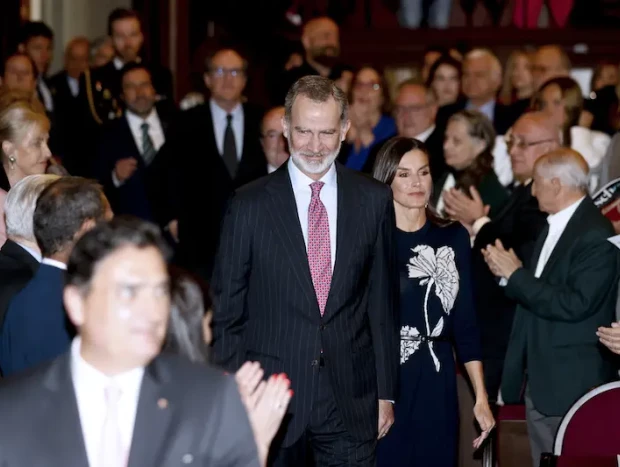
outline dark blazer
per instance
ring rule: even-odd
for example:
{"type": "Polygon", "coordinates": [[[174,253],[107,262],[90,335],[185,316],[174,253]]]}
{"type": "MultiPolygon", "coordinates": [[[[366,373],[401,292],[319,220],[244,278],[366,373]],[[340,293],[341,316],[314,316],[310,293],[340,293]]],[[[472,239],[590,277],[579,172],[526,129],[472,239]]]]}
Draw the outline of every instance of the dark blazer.
{"type": "Polygon", "coordinates": [[[182,267],[201,274],[206,280],[210,278],[219,238],[219,233],[227,202],[234,189],[267,174],[267,164],[260,143],[260,125],[263,111],[249,104],[243,104],[244,118],[244,130],[242,155],[235,178],[231,178],[217,147],[210,108],[208,102],[181,114],[159,156],[168,169],[168,180],[164,187],[166,191],[167,211],[164,222],[174,219],[179,220],[179,242],[176,261],[182,267]]]}
{"type": "MultiPolygon", "coordinates": [[[[146,166],[140,150],[137,146],[125,114],[120,118],[104,124],[99,145],[95,172],[98,180],[102,183],[107,197],[115,214],[119,215],[123,214],[132,215],[153,222],[161,223],[163,215],[158,207],[165,203],[161,198],[161,188],[166,176],[166,168],[163,160],[157,154],[150,164],[146,166]],[[115,186],[112,180],[112,173],[118,160],[131,157],[135,158],[138,164],[135,173],[119,187],[115,186]]],[[[169,127],[168,120],[165,114],[161,115],[157,112],[165,137],[169,127]]]]}
{"type": "Polygon", "coordinates": [[[4,244],[0,250],[0,330],[9,305],[13,297],[26,286],[39,268],[39,262],[27,251],[9,238],[4,244]]]}
{"type": "Polygon", "coordinates": [[[289,375],[295,395],[289,408],[292,417],[283,443],[285,447],[299,438],[308,423],[317,384],[322,349],[324,364],[338,408],[348,432],[357,439],[366,440],[377,435],[377,399],[395,400],[399,355],[399,338],[397,310],[398,281],[393,237],[395,224],[393,203],[390,188],[337,163],[338,205],[336,259],[325,314],[321,317],[311,278],[307,255],[287,165],[240,190],[232,200],[223,224],[222,239],[212,283],[214,303],[214,361],[233,371],[247,360],[260,361],[267,375],[283,372],[289,375]]]}
{"type": "MultiPolygon", "coordinates": [[[[259,467],[252,431],[233,379],[202,365],[193,364],[179,357],[161,354],[146,368],[141,385],[128,467],[159,466],[164,467],[181,466],[189,455],[193,457],[191,465],[208,466],[259,467]],[[164,408],[160,403],[163,399],[169,402],[164,408]]],[[[3,381],[0,385],[0,411],[5,422],[0,425],[0,465],[13,466],[19,465],[59,467],[70,466],[88,466],[88,461],[80,421],[80,417],[70,370],[70,353],[66,353],[50,363],[23,375],[3,381]]]]}
{"type": "Polygon", "coordinates": [[[68,349],[72,335],[65,315],[62,297],[65,277],[65,271],[53,266],[42,264],[32,279],[10,302],[0,334],[0,368],[5,377],[20,372],[57,357],[68,349]]]}
{"type": "Polygon", "coordinates": [[[504,368],[502,383],[502,396],[507,403],[518,403],[524,386],[526,368],[531,397],[536,410],[548,416],[564,416],[574,402],[592,388],[617,378],[609,353],[598,341],[596,333],[599,326],[608,326],[614,320],[620,267],[620,253],[607,239],[615,234],[612,225],[593,204],[590,198],[586,198],[579,206],[566,227],[538,279],[533,276],[546,236],[546,229],[537,240],[534,253],[528,265],[516,271],[509,279],[505,292],[518,303],[504,368]]]}
{"type": "MultiPolygon", "coordinates": [[[[496,100],[494,113],[493,124],[495,130],[498,135],[504,135],[512,126],[521,115],[522,111],[521,107],[517,106],[505,105],[496,100]]],[[[457,111],[463,110],[467,108],[468,100],[463,100],[458,102],[452,110],[457,111]]]]}
{"type": "Polygon", "coordinates": [[[482,227],[475,238],[472,254],[472,265],[474,277],[475,297],[483,351],[483,359],[488,392],[490,397],[495,398],[499,390],[504,358],[508,343],[516,305],[514,299],[508,298],[489,269],[480,250],[500,239],[506,248],[513,248],[519,258],[531,258],[535,241],[547,223],[547,215],[539,210],[537,199],[531,194],[531,184],[517,186],[503,207],[492,220],[482,227]]]}

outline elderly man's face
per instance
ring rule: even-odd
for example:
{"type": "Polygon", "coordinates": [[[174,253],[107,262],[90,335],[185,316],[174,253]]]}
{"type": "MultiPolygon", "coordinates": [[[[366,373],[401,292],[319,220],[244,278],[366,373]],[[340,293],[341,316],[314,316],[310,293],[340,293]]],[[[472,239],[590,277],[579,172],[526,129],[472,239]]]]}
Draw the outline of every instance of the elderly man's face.
{"type": "Polygon", "coordinates": [[[89,288],[82,292],[73,287],[68,287],[65,291],[65,304],[70,318],[79,329],[82,340],[82,350],[113,371],[120,372],[147,365],[160,351],[165,336],[170,308],[169,279],[165,262],[159,251],[153,247],[140,248],[130,245],[120,248],[101,261],[96,267],[89,288]]]}
{"type": "Polygon", "coordinates": [[[532,120],[525,116],[517,121],[506,138],[507,146],[511,160],[513,172],[516,179],[525,181],[533,177],[534,166],[538,158],[557,147],[557,141],[544,131],[532,120]]]}
{"type": "Polygon", "coordinates": [[[463,92],[468,99],[473,100],[490,100],[494,98],[498,90],[501,83],[501,73],[493,69],[493,64],[491,58],[486,56],[474,57],[467,57],[463,65],[463,75],[462,80],[463,92]]]}
{"type": "Polygon", "coordinates": [[[66,53],[65,67],[68,75],[73,78],[79,78],[82,73],[88,68],[89,52],[89,44],[85,41],[76,41],[69,46],[66,53]]]}
{"type": "Polygon", "coordinates": [[[426,91],[423,86],[413,85],[408,85],[402,87],[395,101],[394,114],[399,135],[411,138],[415,138],[429,128],[434,124],[437,110],[437,106],[427,101],[426,91]]]}
{"type": "Polygon", "coordinates": [[[263,119],[261,140],[261,144],[268,163],[271,166],[277,168],[288,160],[289,155],[284,134],[284,130],[282,122],[285,112],[284,107],[278,107],[271,110],[265,115],[263,119]]]}
{"type": "Polygon", "coordinates": [[[560,188],[559,181],[556,179],[548,180],[543,177],[535,170],[533,179],[532,190],[532,194],[536,197],[541,211],[549,214],[553,214],[557,211],[555,207],[557,203],[557,198],[560,188]]]}
{"type": "Polygon", "coordinates": [[[543,47],[538,50],[534,56],[532,66],[532,73],[535,89],[539,89],[546,81],[555,77],[568,76],[570,70],[565,70],[562,64],[562,57],[559,50],[554,47],[543,47]]]}
{"type": "Polygon", "coordinates": [[[318,180],[327,172],[337,157],[341,144],[345,137],[350,125],[348,120],[343,127],[340,119],[341,113],[341,107],[332,96],[325,102],[316,102],[302,95],[297,97],[292,106],[290,123],[283,119],[284,132],[287,138],[292,159],[296,166],[309,177],[318,180]]]}

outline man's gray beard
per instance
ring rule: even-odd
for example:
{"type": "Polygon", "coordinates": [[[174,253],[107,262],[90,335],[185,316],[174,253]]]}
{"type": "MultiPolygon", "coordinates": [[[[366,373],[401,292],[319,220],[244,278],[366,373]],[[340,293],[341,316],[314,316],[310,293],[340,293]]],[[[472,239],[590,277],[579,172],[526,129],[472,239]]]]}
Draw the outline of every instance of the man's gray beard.
{"type": "Polygon", "coordinates": [[[339,144],[337,149],[330,154],[324,157],[320,163],[316,162],[308,162],[304,157],[302,152],[291,152],[291,157],[296,166],[303,172],[309,174],[320,174],[326,172],[335,161],[339,153],[341,144],[339,144]]]}

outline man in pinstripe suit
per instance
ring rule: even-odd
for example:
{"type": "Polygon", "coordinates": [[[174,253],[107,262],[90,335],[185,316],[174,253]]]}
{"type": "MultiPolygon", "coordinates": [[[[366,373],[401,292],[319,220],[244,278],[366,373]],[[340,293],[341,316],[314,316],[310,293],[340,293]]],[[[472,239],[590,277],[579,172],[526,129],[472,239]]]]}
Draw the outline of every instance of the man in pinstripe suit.
{"type": "Polygon", "coordinates": [[[333,162],[349,127],[346,97],[329,79],[309,75],[296,82],[287,95],[283,123],[292,158],[274,173],[239,190],[233,198],[225,218],[212,286],[214,297],[214,355],[216,362],[234,371],[246,360],[259,360],[267,375],[285,373],[290,379],[295,393],[283,426],[281,448],[275,455],[275,465],[302,466],[309,446],[317,466],[374,466],[377,437],[385,436],[393,421],[392,402],[396,396],[399,344],[396,307],[397,279],[392,236],[395,222],[390,188],[333,162]]]}

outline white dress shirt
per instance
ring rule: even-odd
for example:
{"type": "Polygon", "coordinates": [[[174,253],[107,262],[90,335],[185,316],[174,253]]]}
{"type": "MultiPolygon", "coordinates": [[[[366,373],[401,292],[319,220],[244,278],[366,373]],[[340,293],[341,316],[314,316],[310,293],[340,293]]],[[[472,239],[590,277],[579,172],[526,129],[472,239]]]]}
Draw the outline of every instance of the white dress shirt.
{"type": "MultiPolygon", "coordinates": [[[[116,70],[120,71],[125,65],[125,61],[124,63],[118,56],[115,56],[112,62],[116,70]]],[[[139,64],[140,62],[141,64],[141,57],[136,57],[136,58],[134,62],[139,64]]]]}
{"type": "Polygon", "coordinates": [[[77,97],[79,93],[79,80],[75,78],[68,76],[67,77],[67,83],[71,93],[73,97],[77,97]]]}
{"type": "Polygon", "coordinates": [[[71,351],[71,371],[78,409],[87,456],[90,466],[96,466],[100,455],[100,449],[104,424],[106,418],[107,406],[105,395],[106,388],[113,384],[121,390],[121,394],[118,404],[118,415],[119,433],[124,451],[129,455],[131,444],[144,368],[140,367],[118,375],[111,378],[98,370],[84,360],[80,354],[81,342],[80,337],[76,337],[72,342],[71,351]]]}
{"type": "MultiPolygon", "coordinates": [[[[222,157],[224,153],[224,138],[227,125],[227,118],[228,112],[217,105],[213,99],[210,99],[209,104],[213,122],[213,127],[217,149],[222,157]]],[[[235,142],[237,153],[237,160],[240,161],[243,153],[244,119],[243,105],[238,104],[230,113],[233,117],[231,122],[235,138],[235,142]]]]}
{"type": "Polygon", "coordinates": [[[68,266],[64,263],[57,260],[52,259],[48,258],[44,258],[41,260],[41,264],[45,264],[49,266],[55,267],[66,271],[68,266]]]}
{"type": "MultiPolygon", "coordinates": [[[[336,252],[336,240],[338,201],[337,176],[336,168],[333,163],[327,173],[319,180],[325,184],[320,191],[320,198],[326,209],[328,217],[330,237],[330,247],[332,272],[335,264],[336,252]]],[[[312,190],[309,185],[315,181],[307,176],[296,166],[291,158],[287,163],[301,227],[305,244],[307,249],[308,243],[308,210],[310,205],[312,190]]]]}
{"type": "Polygon", "coordinates": [[[442,214],[445,208],[445,203],[443,197],[443,193],[455,187],[456,186],[456,182],[455,178],[451,172],[447,176],[443,186],[442,187],[440,195],[437,202],[436,209],[438,213],[442,214]]]}
{"type": "Polygon", "coordinates": [[[45,108],[47,112],[53,112],[54,106],[52,94],[49,88],[44,80],[40,76],[36,85],[42,99],[45,108]]]}
{"type": "MultiPolygon", "coordinates": [[[[150,114],[144,119],[141,117],[128,110],[124,113],[126,118],[135,143],[138,150],[141,154],[143,153],[142,130],[141,126],[144,122],[149,124],[148,133],[152,141],[154,149],[158,152],[165,142],[165,135],[155,107],[150,114]]],[[[115,187],[121,186],[123,182],[117,179],[114,169],[112,172],[112,179],[115,187]]]]}
{"type": "Polygon", "coordinates": [[[536,268],[535,275],[536,279],[540,277],[546,265],[548,260],[570,220],[585,197],[582,197],[581,199],[555,214],[549,215],[547,219],[549,226],[549,231],[539,256],[536,268]]]}
{"type": "Polygon", "coordinates": [[[436,127],[434,124],[427,129],[415,137],[415,139],[420,140],[418,141],[427,142],[426,141],[434,131],[436,127]]]}
{"type": "Polygon", "coordinates": [[[274,172],[279,168],[268,163],[267,166],[267,170],[268,174],[270,174],[274,172]]]}

